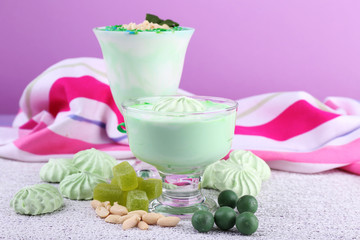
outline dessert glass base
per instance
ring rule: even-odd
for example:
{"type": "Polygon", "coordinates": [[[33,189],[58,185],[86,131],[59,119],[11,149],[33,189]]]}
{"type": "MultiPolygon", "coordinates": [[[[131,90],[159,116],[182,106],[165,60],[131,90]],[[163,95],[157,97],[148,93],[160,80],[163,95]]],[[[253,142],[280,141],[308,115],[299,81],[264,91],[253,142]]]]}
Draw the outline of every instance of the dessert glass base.
{"type": "Polygon", "coordinates": [[[167,174],[160,172],[160,176],[162,177],[163,185],[163,190],[162,195],[158,198],[152,201],[149,206],[149,211],[163,214],[164,215],[170,215],[177,216],[183,218],[191,218],[194,212],[198,210],[204,210],[214,212],[217,206],[216,202],[209,198],[205,198],[202,193],[200,187],[200,173],[195,173],[183,175],[179,175],[167,174]]]}
{"type": "Polygon", "coordinates": [[[155,168],[149,164],[146,163],[140,160],[136,159],[134,164],[133,166],[135,171],[137,175],[138,176],[144,178],[142,179],[154,178],[158,178],[158,174],[156,168],[155,168]]]}

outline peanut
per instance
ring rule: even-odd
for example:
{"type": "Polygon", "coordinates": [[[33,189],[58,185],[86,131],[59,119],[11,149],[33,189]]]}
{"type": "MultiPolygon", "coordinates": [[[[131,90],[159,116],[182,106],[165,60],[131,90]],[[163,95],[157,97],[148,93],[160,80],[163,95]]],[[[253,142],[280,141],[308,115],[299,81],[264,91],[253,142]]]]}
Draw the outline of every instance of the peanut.
{"type": "Polygon", "coordinates": [[[91,203],[92,208],[95,209],[99,206],[102,206],[102,203],[100,201],[96,200],[92,200],[91,203]]]}
{"type": "Polygon", "coordinates": [[[121,224],[125,223],[123,222],[130,218],[134,216],[136,216],[140,221],[140,218],[138,214],[130,214],[122,216],[119,218],[119,223],[121,224]]]}
{"type": "Polygon", "coordinates": [[[122,229],[125,230],[129,229],[133,227],[137,226],[137,224],[138,224],[140,220],[137,216],[134,215],[132,216],[128,219],[123,222],[122,229]]]}
{"type": "Polygon", "coordinates": [[[180,219],[181,218],[175,217],[162,217],[158,219],[157,224],[162,227],[174,227],[179,223],[180,219]]]}
{"type": "Polygon", "coordinates": [[[105,208],[109,211],[111,207],[111,203],[108,201],[106,201],[102,203],[105,208]]]}
{"type": "Polygon", "coordinates": [[[128,212],[127,208],[118,204],[117,203],[116,201],[113,206],[110,209],[110,213],[117,215],[118,215],[122,216],[128,214],[128,212]]]}
{"type": "Polygon", "coordinates": [[[169,26],[166,24],[160,25],[156,23],[151,23],[146,20],[145,21],[139,24],[138,24],[131,22],[128,24],[123,24],[122,27],[128,30],[136,30],[134,29],[141,30],[145,30],[154,29],[158,28],[169,29],[169,26]]]}
{"type": "Polygon", "coordinates": [[[98,206],[95,211],[98,216],[102,218],[104,218],[108,216],[109,214],[109,212],[106,208],[102,206],[98,206]]]}
{"type": "Polygon", "coordinates": [[[140,215],[141,218],[144,214],[148,213],[146,211],[142,210],[135,210],[128,213],[131,214],[136,213],[140,215]]]}
{"type": "Polygon", "coordinates": [[[128,213],[127,215],[132,216],[136,216],[140,219],[142,219],[142,216],[138,213],[134,212],[136,213],[130,213],[132,212],[128,213]]]}
{"type": "Polygon", "coordinates": [[[149,225],[144,221],[140,221],[137,226],[138,226],[139,229],[143,230],[147,230],[149,227],[149,225]]]}
{"type": "Polygon", "coordinates": [[[117,224],[118,224],[122,223],[120,221],[121,216],[117,215],[109,215],[105,218],[105,222],[117,224]]]}
{"type": "Polygon", "coordinates": [[[146,222],[147,224],[152,225],[156,225],[158,220],[160,217],[164,217],[164,216],[158,213],[157,213],[151,212],[153,213],[147,213],[142,216],[142,220],[146,222]]]}

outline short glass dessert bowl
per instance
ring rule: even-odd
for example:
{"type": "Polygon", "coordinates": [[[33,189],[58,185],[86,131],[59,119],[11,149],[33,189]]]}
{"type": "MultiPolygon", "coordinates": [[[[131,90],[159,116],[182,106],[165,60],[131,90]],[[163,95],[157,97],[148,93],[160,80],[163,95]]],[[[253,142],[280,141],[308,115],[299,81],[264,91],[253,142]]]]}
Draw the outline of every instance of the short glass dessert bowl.
{"type": "Polygon", "coordinates": [[[208,210],[213,211],[216,207],[216,203],[211,199],[205,199],[200,190],[201,176],[206,166],[224,157],[230,150],[234,134],[237,106],[237,102],[225,98],[198,96],[154,96],[127,100],[122,103],[122,109],[125,119],[126,130],[128,134],[130,149],[137,158],[156,167],[163,181],[163,191],[161,196],[150,203],[149,210],[167,215],[176,215],[184,218],[189,217],[197,210],[208,210]]]}

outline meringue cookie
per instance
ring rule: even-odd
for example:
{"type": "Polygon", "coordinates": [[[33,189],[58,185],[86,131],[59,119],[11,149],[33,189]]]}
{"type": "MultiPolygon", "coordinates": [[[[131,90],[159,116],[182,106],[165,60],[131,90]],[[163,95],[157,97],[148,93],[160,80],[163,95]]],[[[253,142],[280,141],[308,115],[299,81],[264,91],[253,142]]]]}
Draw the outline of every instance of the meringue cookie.
{"type": "Polygon", "coordinates": [[[111,179],[113,176],[112,169],[117,163],[116,159],[108,154],[104,152],[91,148],[92,149],[84,150],[79,152],[74,155],[73,162],[74,166],[81,170],[82,171],[86,171],[103,177],[107,179],[111,179]]]}
{"type": "Polygon", "coordinates": [[[10,205],[17,213],[27,215],[37,215],[52,212],[60,208],[63,204],[63,199],[57,188],[49,184],[37,184],[32,186],[22,188],[21,190],[16,193],[10,203],[10,205]]]}
{"type": "Polygon", "coordinates": [[[249,195],[257,196],[260,191],[262,182],[261,179],[256,172],[252,169],[248,168],[244,168],[237,166],[230,161],[226,161],[223,165],[225,165],[224,168],[229,170],[223,174],[218,174],[218,171],[216,171],[216,178],[218,178],[217,182],[215,183],[215,187],[221,191],[229,189],[233,190],[238,196],[249,195]]]}
{"type": "Polygon", "coordinates": [[[270,178],[271,174],[271,172],[270,168],[266,162],[252,153],[251,151],[238,150],[234,150],[234,151],[230,153],[229,159],[230,159],[235,162],[237,162],[244,168],[251,167],[255,170],[262,180],[266,180],[270,178]]]}
{"type": "Polygon", "coordinates": [[[201,112],[206,110],[205,106],[199,101],[195,99],[183,96],[181,97],[168,97],[163,99],[157,103],[153,106],[153,111],[160,112],[201,112]]]}
{"type": "Polygon", "coordinates": [[[79,173],[73,174],[66,177],[60,182],[59,189],[62,195],[67,198],[75,200],[89,200],[93,198],[93,191],[95,187],[98,183],[107,182],[106,179],[98,175],[87,172],[81,172],[79,173]]]}
{"type": "Polygon", "coordinates": [[[205,170],[202,181],[201,186],[205,188],[210,188],[217,189],[221,191],[230,189],[234,191],[239,197],[245,195],[251,195],[256,196],[260,192],[261,186],[261,179],[253,169],[249,168],[245,169],[236,162],[229,161],[230,160],[222,160],[208,166],[205,170]]]}
{"type": "Polygon", "coordinates": [[[47,163],[41,168],[40,172],[40,176],[43,181],[50,182],[59,182],[63,180],[66,176],[79,172],[79,171],[73,164],[73,163],[72,159],[49,159],[48,163],[47,163]]]}
{"type": "Polygon", "coordinates": [[[262,180],[270,179],[271,172],[269,167],[264,161],[248,151],[237,150],[232,152],[228,160],[221,160],[210,165],[205,169],[201,186],[205,188],[213,188],[221,191],[229,189],[234,191],[239,197],[245,195],[251,195],[256,196],[260,192],[262,180]]]}

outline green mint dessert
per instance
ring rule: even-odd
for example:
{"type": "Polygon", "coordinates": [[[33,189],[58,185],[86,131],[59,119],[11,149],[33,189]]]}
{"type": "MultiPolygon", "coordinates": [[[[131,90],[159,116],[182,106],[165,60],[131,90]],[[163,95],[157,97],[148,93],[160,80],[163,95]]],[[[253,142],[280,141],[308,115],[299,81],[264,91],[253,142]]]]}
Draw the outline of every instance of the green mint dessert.
{"type": "Polygon", "coordinates": [[[236,106],[232,100],[231,102],[221,101],[215,97],[210,99],[197,97],[173,96],[171,97],[162,97],[142,98],[135,101],[129,100],[124,104],[126,127],[128,134],[130,147],[132,151],[137,158],[154,166],[161,171],[169,173],[177,173],[193,171],[196,169],[201,169],[225,156],[230,151],[235,125],[236,106]]]}
{"type": "Polygon", "coordinates": [[[152,107],[152,110],[156,112],[180,112],[184,113],[189,112],[202,112],[206,110],[207,104],[210,102],[205,102],[203,103],[197,100],[187,97],[178,97],[176,98],[172,97],[168,97],[162,99],[158,102],[152,107]]]}
{"type": "Polygon", "coordinates": [[[148,96],[172,95],[177,93],[180,82],[187,47],[191,37],[194,32],[194,28],[183,27],[179,27],[177,22],[169,20],[163,20],[153,15],[148,15],[146,20],[140,24],[133,23],[95,28],[94,32],[99,42],[106,65],[109,82],[113,97],[119,109],[122,101],[132,98],[148,96]]]}
{"type": "Polygon", "coordinates": [[[57,188],[49,184],[37,184],[32,186],[22,188],[19,192],[16,193],[11,201],[10,205],[17,213],[27,215],[37,215],[52,212],[60,208],[63,204],[63,199],[57,188]]]}

